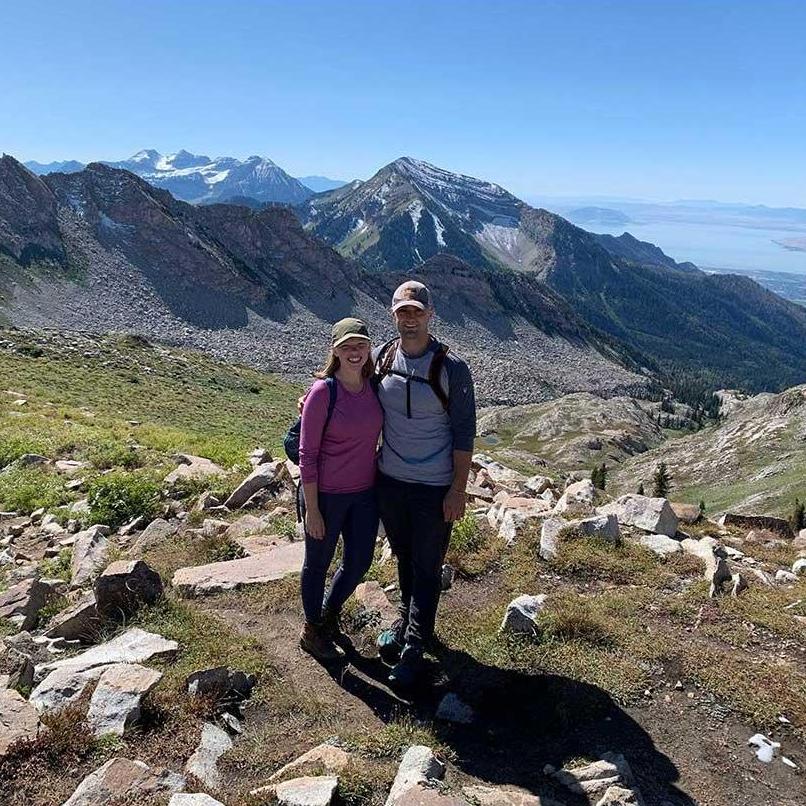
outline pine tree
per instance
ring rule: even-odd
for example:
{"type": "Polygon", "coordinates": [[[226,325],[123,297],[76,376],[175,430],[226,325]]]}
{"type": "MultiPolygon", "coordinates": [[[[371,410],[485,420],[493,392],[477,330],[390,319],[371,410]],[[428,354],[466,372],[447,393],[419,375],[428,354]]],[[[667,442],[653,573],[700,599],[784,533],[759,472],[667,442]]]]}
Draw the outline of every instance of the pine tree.
{"type": "Polygon", "coordinates": [[[672,479],[669,473],[665,462],[660,462],[653,476],[653,497],[666,498],[671,487],[671,483],[672,479]]]}
{"type": "Polygon", "coordinates": [[[637,494],[642,496],[645,495],[645,491],[643,482],[641,482],[638,487],[637,494]]]}
{"type": "Polygon", "coordinates": [[[607,467],[605,463],[600,464],[602,465],[598,465],[591,471],[591,480],[595,488],[602,490],[604,490],[606,485],[607,471],[607,467]]]}
{"type": "Polygon", "coordinates": [[[797,498],[795,498],[794,506],[791,521],[792,526],[795,532],[797,532],[806,527],[806,502],[801,501],[797,498]]]}
{"type": "Polygon", "coordinates": [[[706,509],[706,505],[704,500],[702,498],[699,503],[699,510],[701,515],[704,515],[706,509]]]}
{"type": "Polygon", "coordinates": [[[605,490],[606,488],[608,469],[606,463],[603,462],[601,466],[600,473],[600,480],[601,482],[600,489],[605,490]]]}

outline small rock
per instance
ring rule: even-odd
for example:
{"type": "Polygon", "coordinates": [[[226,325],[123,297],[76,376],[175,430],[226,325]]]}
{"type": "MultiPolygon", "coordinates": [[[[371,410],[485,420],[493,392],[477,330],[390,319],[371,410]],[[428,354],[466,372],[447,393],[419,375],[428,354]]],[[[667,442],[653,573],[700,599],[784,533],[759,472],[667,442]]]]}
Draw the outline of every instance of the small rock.
{"type": "Polygon", "coordinates": [[[218,791],[221,785],[221,777],[217,767],[217,763],[220,757],[232,747],[232,740],[226,732],[212,723],[205,723],[203,727],[199,746],[187,761],[185,768],[186,774],[193,775],[207,787],[218,791]]]}
{"type": "Polygon", "coordinates": [[[444,696],[440,702],[436,712],[436,718],[450,722],[462,724],[471,724],[475,717],[473,709],[465,703],[453,692],[449,692],[444,696]]]}
{"type": "Polygon", "coordinates": [[[153,548],[162,544],[172,537],[177,533],[178,529],[177,525],[162,518],[157,518],[149,523],[145,529],[137,539],[128,552],[129,556],[136,558],[140,558],[148,551],[153,548]]]}
{"type": "Polygon", "coordinates": [[[171,796],[167,806],[225,806],[221,802],[204,793],[179,793],[171,796]]]}
{"type": "Polygon", "coordinates": [[[258,465],[249,476],[240,483],[225,502],[225,506],[232,510],[240,508],[259,490],[269,486],[280,478],[284,470],[284,463],[279,461],[258,465]]]}
{"type": "Polygon", "coordinates": [[[651,551],[657,555],[663,557],[676,553],[682,552],[682,547],[681,542],[665,535],[651,534],[639,536],[639,544],[651,551]]]}
{"type": "Polygon", "coordinates": [[[452,587],[455,576],[454,568],[449,564],[443,564],[441,574],[441,587],[442,591],[447,591],[452,587]]]}
{"type": "Polygon", "coordinates": [[[796,583],[798,580],[798,575],[792,572],[784,570],[778,570],[775,575],[775,581],[783,583],[796,583]]]}
{"type": "Polygon", "coordinates": [[[584,479],[568,485],[552,510],[555,515],[572,514],[587,512],[592,512],[596,497],[596,490],[590,479],[584,479]]]}
{"type": "Polygon", "coordinates": [[[77,640],[86,643],[93,643],[97,640],[101,633],[103,621],[97,612],[95,594],[91,592],[86,594],[73,604],[54,616],[51,620],[45,635],[50,638],[63,638],[70,641],[77,640]]]}
{"type": "Polygon", "coordinates": [[[225,475],[225,470],[208,459],[187,454],[178,454],[174,457],[179,464],[177,468],[166,476],[164,480],[167,485],[172,486],[182,479],[188,479],[200,481],[225,475]]]}
{"type": "Polygon", "coordinates": [[[197,696],[211,699],[223,707],[233,704],[237,704],[249,698],[257,681],[256,676],[239,670],[232,670],[227,667],[216,667],[208,669],[197,671],[188,676],[185,683],[188,693],[192,696],[197,696]]]}
{"type": "Polygon", "coordinates": [[[280,806],[329,806],[335,794],[338,784],[338,779],[333,776],[313,776],[294,779],[274,785],[274,793],[280,806]]]}
{"type": "Polygon", "coordinates": [[[806,574],[806,558],[799,558],[794,562],[791,570],[794,575],[800,576],[806,574]]]}
{"type": "Polygon", "coordinates": [[[102,806],[113,800],[136,794],[151,795],[158,795],[177,792],[185,787],[185,778],[168,770],[148,767],[145,763],[124,758],[113,758],[84,779],[63,806],[102,806]]]}
{"type": "Polygon", "coordinates": [[[39,716],[35,708],[21,695],[13,689],[0,689],[0,760],[5,756],[9,748],[15,741],[23,739],[33,739],[37,736],[39,724],[39,716]]]}
{"type": "Polygon", "coordinates": [[[37,579],[33,578],[24,580],[15,584],[0,594],[0,616],[15,625],[19,631],[32,629],[36,624],[39,612],[50,600],[54,594],[53,588],[37,579]]]}
{"type": "MultiPolygon", "coordinates": [[[[301,772],[309,767],[318,767],[329,773],[337,773],[343,770],[349,763],[351,756],[343,749],[327,743],[322,743],[285,765],[270,776],[269,781],[273,782],[281,779],[292,773],[301,772]]],[[[252,791],[252,794],[259,794],[261,790],[252,791]]]]}
{"type": "Polygon", "coordinates": [[[391,602],[377,581],[372,580],[367,582],[360,583],[355,590],[354,596],[368,622],[376,623],[379,627],[384,628],[390,626],[398,616],[397,608],[391,602]]]}
{"type": "Polygon", "coordinates": [[[522,595],[512,600],[508,606],[499,631],[503,633],[511,633],[533,635],[537,633],[537,617],[545,607],[547,594],[540,594],[535,596],[529,595],[522,595]]]}
{"type": "Polygon", "coordinates": [[[771,763],[778,754],[781,746],[779,742],[774,742],[763,734],[757,733],[748,739],[748,745],[755,748],[756,755],[759,760],[765,763],[771,763]]]}
{"type": "Polygon", "coordinates": [[[666,498],[656,498],[634,494],[622,495],[612,503],[601,506],[596,510],[600,514],[615,514],[620,524],[629,525],[648,532],[674,537],[678,529],[678,518],[666,498]]]}
{"type": "Polygon", "coordinates": [[[411,788],[443,779],[445,772],[445,765],[439,761],[431,749],[421,745],[416,745],[409,748],[404,755],[387,799],[385,806],[394,806],[411,788]]]}
{"type": "Polygon", "coordinates": [[[267,449],[258,447],[250,453],[249,460],[250,464],[254,467],[264,464],[272,462],[272,456],[267,449]]]}
{"type": "Polygon", "coordinates": [[[109,543],[102,528],[98,526],[93,526],[88,529],[78,533],[75,537],[71,566],[71,588],[81,587],[91,581],[105,564],[108,551],[109,543]]]}
{"type": "Polygon", "coordinates": [[[542,558],[546,560],[553,559],[557,554],[559,547],[559,536],[563,529],[568,526],[568,522],[562,518],[557,516],[551,516],[543,521],[541,532],[541,536],[539,553],[542,558]]]}

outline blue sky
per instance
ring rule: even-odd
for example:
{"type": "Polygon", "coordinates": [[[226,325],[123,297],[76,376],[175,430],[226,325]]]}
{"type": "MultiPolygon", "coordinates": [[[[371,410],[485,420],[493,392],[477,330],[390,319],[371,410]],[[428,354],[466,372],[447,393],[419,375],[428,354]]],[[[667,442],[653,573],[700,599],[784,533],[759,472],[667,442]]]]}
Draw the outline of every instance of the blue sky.
{"type": "Polygon", "coordinates": [[[443,1],[200,2],[8,0],[3,6],[3,42],[0,51],[0,149],[21,159],[120,159],[148,146],[166,153],[182,148],[211,155],[267,155],[294,175],[321,174],[341,178],[366,177],[397,156],[409,153],[450,169],[494,180],[520,195],[604,195],[660,199],[701,198],[806,207],[806,2],[701,0],[443,1]]]}

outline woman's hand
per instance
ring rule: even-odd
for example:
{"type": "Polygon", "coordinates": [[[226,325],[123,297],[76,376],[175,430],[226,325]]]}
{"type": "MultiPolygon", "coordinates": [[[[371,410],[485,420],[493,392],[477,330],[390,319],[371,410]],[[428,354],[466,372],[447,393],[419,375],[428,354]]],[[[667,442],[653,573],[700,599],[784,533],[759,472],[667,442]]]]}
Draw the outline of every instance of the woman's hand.
{"type": "Polygon", "coordinates": [[[323,518],[319,510],[307,509],[305,515],[305,529],[307,534],[311,537],[317,540],[322,540],[325,536],[325,526],[323,518]]]}

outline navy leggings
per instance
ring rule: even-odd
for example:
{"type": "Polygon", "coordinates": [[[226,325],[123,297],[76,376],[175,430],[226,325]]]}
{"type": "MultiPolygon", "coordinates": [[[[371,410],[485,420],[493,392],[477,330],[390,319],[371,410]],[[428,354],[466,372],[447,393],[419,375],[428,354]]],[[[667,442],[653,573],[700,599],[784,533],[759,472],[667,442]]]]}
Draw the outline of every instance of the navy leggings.
{"type": "MultiPolygon", "coordinates": [[[[354,493],[334,493],[318,492],[319,508],[325,524],[325,537],[319,541],[305,534],[305,559],[301,576],[301,591],[306,623],[317,624],[321,622],[323,607],[338,613],[371,566],[378,531],[379,519],[376,496],[373,488],[365,491],[354,493]],[[343,538],[343,554],[342,563],[335,573],[326,596],[324,596],[326,575],[334,556],[340,533],[343,538]]],[[[302,508],[304,518],[304,498],[302,508]]]]}

